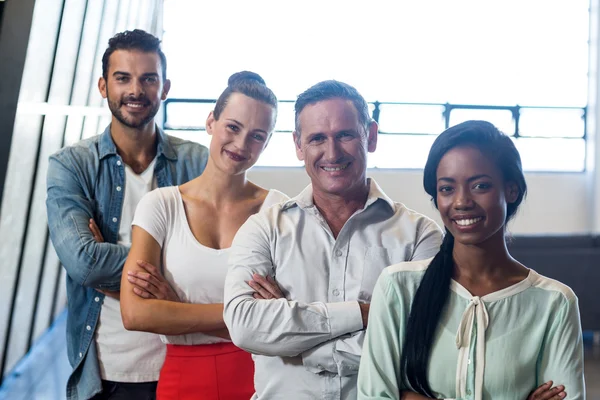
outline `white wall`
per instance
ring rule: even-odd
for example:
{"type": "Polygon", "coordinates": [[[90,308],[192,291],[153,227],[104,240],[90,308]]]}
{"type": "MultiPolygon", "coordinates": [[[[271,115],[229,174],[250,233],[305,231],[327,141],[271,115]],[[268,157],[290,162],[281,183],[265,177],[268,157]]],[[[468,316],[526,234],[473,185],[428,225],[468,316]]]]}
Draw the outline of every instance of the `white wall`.
{"type": "MultiPolygon", "coordinates": [[[[511,227],[512,234],[565,234],[586,233],[591,231],[590,200],[586,187],[588,176],[583,173],[562,173],[556,174],[544,173],[526,174],[529,193],[511,227]]],[[[422,184],[422,171],[413,170],[369,170],[369,176],[373,177],[387,194],[393,199],[434,219],[441,225],[441,220],[429,197],[424,191],[422,184]]],[[[254,182],[266,188],[275,188],[291,196],[295,196],[310,182],[303,168],[255,168],[249,172],[249,178],[254,182]]]]}

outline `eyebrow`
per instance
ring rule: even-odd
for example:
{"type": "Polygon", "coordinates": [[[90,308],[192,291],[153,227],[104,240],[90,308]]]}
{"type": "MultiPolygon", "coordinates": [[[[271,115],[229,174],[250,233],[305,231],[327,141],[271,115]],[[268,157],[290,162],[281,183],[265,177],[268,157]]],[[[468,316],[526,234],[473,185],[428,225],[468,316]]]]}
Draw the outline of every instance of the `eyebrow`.
{"type": "MultiPolygon", "coordinates": [[[[119,75],[130,76],[131,76],[131,74],[127,72],[119,71],[115,71],[113,74],[113,76],[119,75]]],[[[142,75],[143,77],[154,76],[158,77],[159,75],[158,73],[150,72],[149,73],[145,73],[142,75]]]]}
{"type": "MultiPolygon", "coordinates": [[[[226,118],[227,121],[230,121],[235,123],[243,128],[245,126],[242,123],[232,118],[226,118]]],[[[261,129],[255,129],[254,132],[261,132],[265,134],[266,135],[268,135],[269,134],[265,131],[261,129]]]]}
{"type": "MultiPolygon", "coordinates": [[[[486,174],[478,174],[480,175],[476,175],[467,179],[468,182],[471,182],[479,179],[484,178],[492,179],[492,177],[486,174]]],[[[452,178],[448,177],[441,177],[437,179],[438,183],[440,181],[455,182],[456,180],[452,178]]]]}

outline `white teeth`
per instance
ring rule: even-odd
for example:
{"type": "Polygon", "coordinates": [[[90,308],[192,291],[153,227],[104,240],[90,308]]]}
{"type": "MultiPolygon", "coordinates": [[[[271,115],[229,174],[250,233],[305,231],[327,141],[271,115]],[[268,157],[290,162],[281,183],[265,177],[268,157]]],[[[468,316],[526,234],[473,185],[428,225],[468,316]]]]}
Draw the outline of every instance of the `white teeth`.
{"type": "Polygon", "coordinates": [[[144,106],[141,104],[137,104],[127,103],[126,105],[129,107],[136,108],[140,108],[144,106]]]}
{"type": "Polygon", "coordinates": [[[476,217],[478,218],[468,219],[455,220],[456,223],[461,226],[467,226],[472,225],[482,220],[484,218],[482,217],[476,217]]]}
{"type": "Polygon", "coordinates": [[[330,172],[339,171],[344,169],[348,167],[349,163],[343,166],[339,167],[322,167],[324,171],[330,172]]]}

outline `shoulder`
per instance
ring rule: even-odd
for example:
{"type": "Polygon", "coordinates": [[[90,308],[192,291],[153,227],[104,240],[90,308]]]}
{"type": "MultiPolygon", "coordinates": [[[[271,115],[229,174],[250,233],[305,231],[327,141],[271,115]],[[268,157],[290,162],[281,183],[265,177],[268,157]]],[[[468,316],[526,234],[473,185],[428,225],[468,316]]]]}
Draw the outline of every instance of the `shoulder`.
{"type": "Polygon", "coordinates": [[[101,135],[82,140],[72,145],[63,147],[50,156],[50,159],[54,159],[63,162],[67,161],[87,163],[98,159],[99,155],[98,150],[98,143],[101,135]]]}
{"type": "Polygon", "coordinates": [[[419,286],[425,272],[433,258],[423,260],[397,263],[389,266],[384,269],[379,277],[377,282],[378,290],[388,298],[401,299],[408,302],[414,296],[419,286]]]}
{"type": "Polygon", "coordinates": [[[416,274],[419,275],[424,273],[428,267],[431,262],[433,258],[429,258],[423,260],[402,262],[395,264],[389,266],[385,268],[383,273],[392,277],[400,277],[412,274],[416,274]]]}
{"type": "Polygon", "coordinates": [[[178,199],[177,195],[179,190],[177,186],[169,186],[155,189],[149,192],[143,196],[138,205],[137,209],[143,209],[147,210],[152,209],[172,209],[176,206],[178,199]]]}
{"type": "Polygon", "coordinates": [[[196,142],[189,141],[166,134],[165,135],[166,139],[172,147],[179,157],[188,155],[195,156],[208,156],[208,149],[204,146],[196,142]]]}
{"type": "Polygon", "coordinates": [[[402,262],[388,266],[382,272],[380,278],[381,280],[386,282],[390,286],[416,289],[419,285],[424,274],[433,258],[429,258],[423,260],[402,262]]]}
{"type": "Polygon", "coordinates": [[[545,291],[559,301],[569,303],[576,300],[577,297],[571,288],[562,282],[549,278],[540,274],[533,270],[530,270],[529,279],[533,288],[545,291]]]}
{"type": "Polygon", "coordinates": [[[263,208],[265,209],[274,205],[279,204],[288,200],[289,200],[289,196],[275,189],[269,189],[268,192],[263,204],[263,208]]]}

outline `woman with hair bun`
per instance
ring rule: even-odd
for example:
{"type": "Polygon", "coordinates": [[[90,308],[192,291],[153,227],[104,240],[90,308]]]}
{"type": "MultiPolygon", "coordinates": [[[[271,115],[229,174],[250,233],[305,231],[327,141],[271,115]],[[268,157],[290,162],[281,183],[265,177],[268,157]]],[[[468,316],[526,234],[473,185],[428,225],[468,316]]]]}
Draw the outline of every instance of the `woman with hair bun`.
{"type": "Polygon", "coordinates": [[[534,400],[585,399],[582,337],[577,297],[566,285],[538,274],[511,257],[506,244],[507,223],[515,214],[527,191],[519,154],[512,140],[486,121],[468,121],[445,130],[433,143],[424,171],[424,189],[432,198],[446,228],[446,234],[438,254],[432,259],[397,264],[384,269],[374,291],[358,380],[359,399],[394,399],[413,400],[434,398],[488,400],[534,400]]]}
{"type": "Polygon", "coordinates": [[[231,76],[227,86],[206,121],[206,132],[212,136],[207,166],[202,175],[180,186],[156,189],[144,197],[138,205],[132,225],[132,246],[123,271],[121,287],[121,312],[126,329],[158,333],[167,345],[167,352],[158,383],[157,395],[158,399],[249,399],[254,392],[253,377],[254,368],[251,356],[231,343],[223,318],[223,293],[230,245],[237,231],[250,215],[286,199],[285,195],[275,190],[266,190],[249,181],[246,176],[247,170],[253,166],[266,146],[274,129],[277,115],[277,99],[259,75],[244,70],[231,76]]]}

